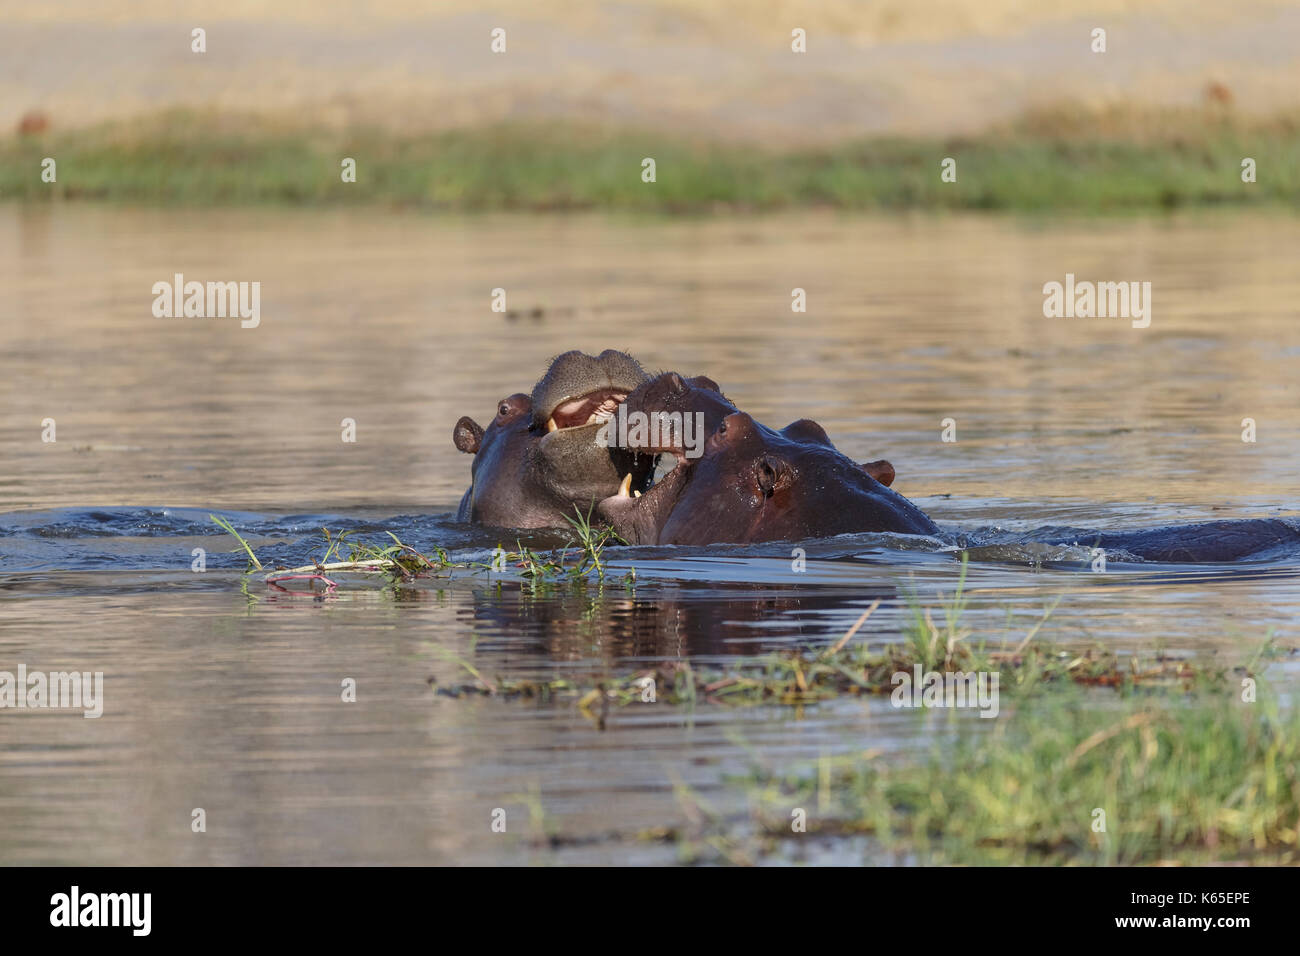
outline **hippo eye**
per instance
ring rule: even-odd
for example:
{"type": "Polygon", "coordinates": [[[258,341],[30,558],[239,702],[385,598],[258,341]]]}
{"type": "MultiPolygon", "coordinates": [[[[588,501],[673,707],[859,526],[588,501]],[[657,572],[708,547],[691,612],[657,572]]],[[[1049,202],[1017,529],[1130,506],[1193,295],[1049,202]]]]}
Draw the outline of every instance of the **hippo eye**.
{"type": "Polygon", "coordinates": [[[510,411],[509,407],[507,403],[504,402],[499,406],[498,413],[500,416],[504,417],[508,415],[510,411]]]}
{"type": "Polygon", "coordinates": [[[725,434],[727,430],[727,425],[725,419],[719,425],[717,429],[717,434],[721,435],[725,434]]]}

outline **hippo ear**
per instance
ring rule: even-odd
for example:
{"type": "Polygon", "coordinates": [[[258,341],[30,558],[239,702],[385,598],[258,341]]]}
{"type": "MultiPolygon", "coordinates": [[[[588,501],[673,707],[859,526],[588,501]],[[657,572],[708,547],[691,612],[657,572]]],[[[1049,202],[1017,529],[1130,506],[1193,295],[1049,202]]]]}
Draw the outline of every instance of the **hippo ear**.
{"type": "Polygon", "coordinates": [[[474,455],[479,450],[484,433],[483,428],[467,416],[459,419],[454,428],[453,435],[453,440],[456,446],[460,451],[474,455]]]}
{"type": "Polygon", "coordinates": [[[821,425],[811,419],[802,419],[792,423],[784,428],[781,433],[788,438],[797,441],[815,443],[833,447],[831,440],[821,425]]]}
{"type": "Polygon", "coordinates": [[[712,390],[721,394],[720,386],[713,380],[706,376],[700,375],[689,379],[689,382],[697,387],[706,388],[712,390]]]}
{"type": "Polygon", "coordinates": [[[883,485],[890,486],[895,477],[895,470],[891,463],[884,459],[861,464],[860,466],[868,475],[883,485]]]}

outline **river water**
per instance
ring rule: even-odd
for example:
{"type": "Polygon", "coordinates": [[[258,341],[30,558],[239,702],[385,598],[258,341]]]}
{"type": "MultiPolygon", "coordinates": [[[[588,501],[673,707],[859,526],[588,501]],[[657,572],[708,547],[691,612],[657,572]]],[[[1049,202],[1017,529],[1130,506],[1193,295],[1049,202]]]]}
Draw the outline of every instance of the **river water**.
{"type": "MultiPolygon", "coordinates": [[[[957,586],[956,552],[864,535],[807,545],[806,570],[794,572],[790,547],[612,550],[615,576],[634,566],[638,585],[532,590],[514,576],[468,573],[395,590],[356,580],[327,596],[277,593],[255,576],[208,513],[231,520],[267,564],[302,565],[319,553],[323,525],[478,559],[516,535],[457,526],[449,515],[468,481],[469,461],[450,442],[459,415],[489,420],[499,397],[530,388],[554,353],[623,347],[652,368],[711,375],[738,405],[772,426],[815,417],[848,455],[893,462],[900,490],[948,531],[973,543],[967,624],[995,639],[1020,636],[1056,600],[1046,639],[1230,655],[1273,634],[1293,641],[1300,596],[1295,555],[1216,566],[1116,565],[1094,574],[1080,554],[1041,565],[1032,547],[988,545],[1056,525],[1114,530],[1216,518],[1295,515],[1300,438],[1299,221],[1234,215],[1054,222],[1034,219],[799,217],[642,220],[579,216],[434,217],[402,212],[231,211],[5,206],[0,219],[0,669],[103,671],[103,716],[48,710],[0,710],[0,863],[192,864],[664,862],[677,850],[636,835],[684,821],[683,784],[744,829],[748,798],[731,780],[755,759],[798,766],[824,753],[875,746],[906,760],[957,719],[892,710],[887,699],[834,701],[808,708],[631,705],[598,729],[572,705],[443,696],[435,689],[465,679],[449,653],[491,675],[596,678],[680,658],[708,665],[782,647],[833,643],[874,599],[882,602],[862,633],[873,642],[898,640],[912,599],[932,605],[957,586]],[[153,286],[180,273],[190,280],[260,282],[260,325],[244,329],[237,318],[155,318],[153,286]],[[1078,279],[1152,282],[1151,321],[1044,318],[1044,282],[1078,279]],[[791,312],[792,289],[806,290],[807,313],[791,312]],[[507,313],[492,312],[493,289],[505,289],[507,313]]],[[[860,860],[861,846],[827,845],[815,858],[860,860]]]]}

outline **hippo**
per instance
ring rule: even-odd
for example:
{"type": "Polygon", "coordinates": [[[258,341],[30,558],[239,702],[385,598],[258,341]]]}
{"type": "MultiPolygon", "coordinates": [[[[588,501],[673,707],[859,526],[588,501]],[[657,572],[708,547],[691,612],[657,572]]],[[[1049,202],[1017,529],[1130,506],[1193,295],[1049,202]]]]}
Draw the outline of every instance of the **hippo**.
{"type": "Polygon", "coordinates": [[[1292,520],[1271,518],[1267,519],[1236,519],[1209,521],[1175,526],[1165,526],[1126,531],[1073,530],[1068,534],[1033,535],[1049,544],[1074,544],[1131,555],[1146,561],[1169,563],[1220,563],[1239,560],[1272,548],[1300,548],[1300,531],[1292,520]]]}
{"type": "MultiPolygon", "coordinates": [[[[677,464],[688,463],[707,437],[715,432],[722,420],[740,410],[723,393],[715,381],[703,375],[687,378],[676,372],[665,372],[647,381],[628,395],[607,427],[606,443],[642,454],[660,455],[666,458],[675,458],[677,464]],[[673,427],[653,429],[641,440],[625,444],[614,440],[620,420],[630,420],[636,413],[665,416],[673,427]],[[686,423],[685,417],[699,414],[698,428],[694,419],[686,423]],[[695,439],[687,448],[688,438],[695,439]]],[[[895,469],[884,459],[865,463],[861,467],[875,480],[888,487],[895,479],[895,469]]],[[[791,424],[788,429],[802,429],[804,434],[829,445],[831,441],[816,423],[805,420],[791,424]]],[[[652,480],[659,477],[659,472],[646,475],[634,485],[630,480],[623,483],[622,492],[636,497],[648,490],[652,480]]],[[[770,435],[779,434],[762,425],[757,426],[770,435]]]]}
{"type": "Polygon", "coordinates": [[[574,350],[556,357],[530,394],[516,393],[499,401],[496,415],[485,429],[467,415],[457,420],[452,437],[458,450],[474,455],[470,486],[463,496],[457,513],[460,521],[515,528],[563,527],[578,513],[587,514],[599,500],[616,493],[623,475],[631,475],[639,483],[648,477],[654,459],[596,443],[596,433],[624,399],[649,378],[635,359],[614,349],[593,356],[574,350]]]}
{"type": "MultiPolygon", "coordinates": [[[[871,475],[869,470],[836,450],[822,426],[804,418],[776,431],[761,425],[745,412],[736,411],[723,416],[704,444],[702,457],[684,460],[639,496],[627,494],[629,482],[623,482],[617,493],[601,501],[596,510],[628,544],[671,544],[694,545],[794,540],[869,531],[938,536],[940,531],[918,507],[871,475]]],[[[893,466],[886,471],[892,482],[893,466]]]]}
{"type": "MultiPolygon", "coordinates": [[[[683,457],[681,445],[661,441],[649,450],[672,452],[678,465],[648,487],[625,478],[617,492],[601,502],[596,512],[629,544],[679,544],[746,543],[826,537],[844,533],[887,532],[929,536],[951,543],[954,536],[942,532],[919,508],[889,487],[896,473],[886,460],[859,465],[836,450],[822,426],[805,418],[776,431],[762,425],[727,401],[708,378],[684,379],[670,372],[648,382],[626,399],[625,408],[703,411],[705,424],[715,424],[698,459],[683,457]]],[[[1236,560],[1271,549],[1300,547],[1300,526],[1288,519],[1247,519],[1122,531],[1047,528],[1031,536],[1042,543],[1097,547],[1118,555],[1169,563],[1217,563],[1236,560]]]]}
{"type": "MultiPolygon", "coordinates": [[[[556,358],[531,395],[516,393],[499,402],[497,415],[486,430],[466,416],[455,424],[456,447],[475,455],[471,486],[460,503],[459,520],[516,528],[564,527],[566,517],[592,509],[629,544],[710,544],[798,540],[849,533],[884,532],[929,536],[951,545],[955,536],[941,532],[926,514],[891,488],[895,469],[884,459],[860,465],[838,452],[819,423],[803,418],[778,431],[758,423],[731,403],[712,379],[669,372],[650,379],[632,357],[609,349],[595,357],[571,351],[556,358]],[[627,443],[610,440],[615,419],[637,412],[700,415],[698,434],[689,435],[684,422],[627,443]]],[[[1215,563],[1235,560],[1275,548],[1300,549],[1300,525],[1288,519],[1251,519],[1123,531],[1046,528],[1032,536],[1041,543],[1099,547],[1118,556],[1173,563],[1215,563]]]]}

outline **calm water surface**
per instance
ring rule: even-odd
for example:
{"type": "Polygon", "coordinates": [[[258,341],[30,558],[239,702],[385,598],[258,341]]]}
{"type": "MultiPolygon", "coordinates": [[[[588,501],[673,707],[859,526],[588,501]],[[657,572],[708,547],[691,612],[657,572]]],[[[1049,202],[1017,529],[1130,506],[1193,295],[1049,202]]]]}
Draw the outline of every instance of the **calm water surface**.
{"type": "MultiPolygon", "coordinates": [[[[567,349],[627,348],[649,367],[710,374],[738,405],[774,426],[812,416],[856,459],[890,458],[901,490],[950,532],[982,545],[1055,524],[1112,529],[1215,518],[1295,515],[1300,444],[1299,221],[1241,216],[1061,223],[975,218],[869,219],[826,216],[675,222],[572,217],[432,218],[416,214],[0,208],[0,669],[104,671],[105,715],[94,721],[61,711],[0,711],[0,863],[508,863],[673,861],[674,848],[635,839],[639,831],[686,821],[674,787],[685,782],[743,829],[749,814],[745,791],[730,780],[755,760],[803,765],[823,753],[877,746],[904,759],[972,714],[915,715],[880,701],[838,701],[805,709],[630,706],[599,731],[572,706],[440,697],[431,684],[461,681],[449,651],[501,676],[621,674],[655,659],[717,662],[788,645],[833,643],[873,599],[883,602],[863,632],[873,641],[899,640],[910,592],[931,605],[956,586],[955,553],[867,535],[809,544],[806,572],[793,574],[789,547],[623,550],[613,562],[637,568],[637,588],[534,593],[510,576],[465,575],[393,591],[355,580],[327,598],[271,592],[206,517],[223,512],[269,563],[302,564],[319,552],[321,526],[443,547],[472,560],[508,536],[456,525],[448,515],[467,483],[469,462],[449,440],[460,414],[488,420],[499,397],[531,387],[550,356],[567,349]],[[1143,331],[1120,319],[1044,319],[1042,284],[1065,277],[1153,282],[1153,324],[1143,331]],[[180,272],[190,279],[262,282],[262,321],[154,318],[151,286],[180,272]],[[790,312],[794,287],[807,290],[808,314],[790,312]],[[489,310],[494,288],[505,288],[510,313],[489,310]],[[190,832],[193,808],[207,811],[207,833],[190,832]],[[542,848],[538,817],[564,840],[542,848]],[[508,833],[490,831],[496,807],[507,810],[508,833]],[[340,441],[342,419],[357,421],[357,442],[340,441]],[[195,547],[207,549],[207,571],[190,571],[195,547]],[[357,681],[357,702],[340,702],[344,679],[357,681]],[[956,421],[957,442],[939,440],[944,418],[956,421]],[[1245,417],[1255,419],[1258,441],[1241,442],[1245,417]],[[44,419],[55,419],[57,442],[41,441],[44,419]]],[[[1092,575],[1073,553],[1041,567],[1030,548],[985,546],[972,551],[970,626],[994,639],[1019,638],[1058,597],[1046,639],[1231,655],[1273,633],[1293,644],[1300,599],[1296,556],[1210,567],[1118,566],[1092,575]]],[[[805,858],[860,859],[869,847],[827,846],[798,850],[805,858]]]]}

